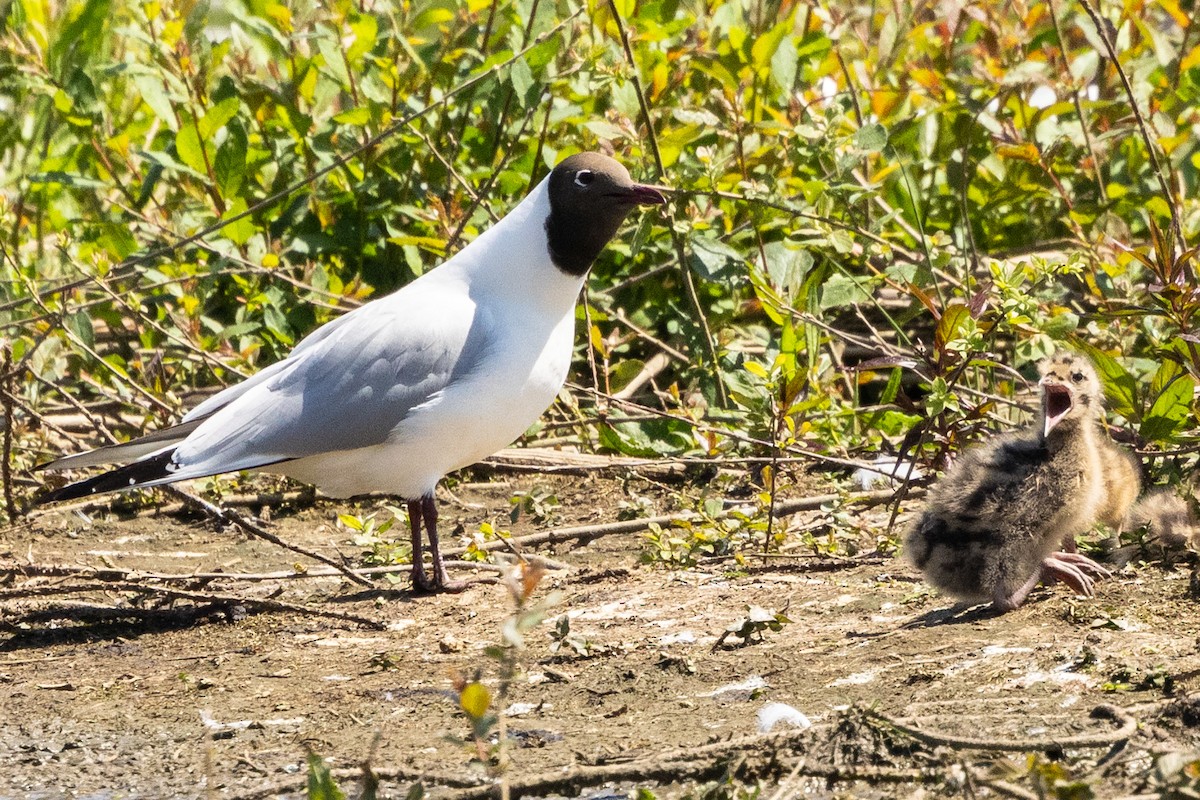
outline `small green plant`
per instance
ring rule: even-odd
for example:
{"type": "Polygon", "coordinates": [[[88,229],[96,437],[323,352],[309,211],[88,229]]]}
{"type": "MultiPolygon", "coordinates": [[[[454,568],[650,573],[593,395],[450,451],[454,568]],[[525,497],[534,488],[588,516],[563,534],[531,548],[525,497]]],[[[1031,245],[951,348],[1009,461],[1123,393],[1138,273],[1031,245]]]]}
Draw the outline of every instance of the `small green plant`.
{"type": "Polygon", "coordinates": [[[736,555],[750,540],[755,531],[765,528],[765,519],[759,521],[755,515],[747,515],[741,512],[725,514],[723,500],[710,496],[698,504],[699,519],[675,519],[668,529],[653,522],[642,536],[648,546],[641,553],[640,560],[644,563],[677,568],[694,566],[703,559],[721,556],[736,555]]]}
{"type": "Polygon", "coordinates": [[[307,800],[346,800],[346,795],[337,784],[325,759],[315,753],[310,752],[307,757],[307,766],[308,770],[306,792],[307,800]]]}
{"type": "MultiPolygon", "coordinates": [[[[377,522],[375,513],[364,517],[348,513],[340,513],[337,517],[338,523],[353,532],[351,539],[354,545],[364,549],[362,557],[363,563],[370,566],[386,566],[411,563],[412,555],[411,543],[406,535],[400,539],[394,539],[385,535],[400,522],[402,531],[407,528],[407,513],[401,508],[387,504],[383,507],[391,516],[382,522],[377,522]]],[[[386,576],[396,581],[404,580],[401,576],[386,576]]]]}
{"type": "Polygon", "coordinates": [[[654,503],[652,499],[643,495],[632,494],[630,499],[621,499],[617,505],[617,519],[623,521],[643,518],[651,515],[654,508],[654,503]]]}
{"type": "Polygon", "coordinates": [[[714,650],[724,646],[726,639],[731,636],[740,637],[741,642],[733,647],[742,647],[765,640],[766,631],[777,632],[792,621],[786,616],[787,605],[780,611],[750,605],[745,606],[746,616],[730,624],[717,640],[713,647],[714,650]]]}
{"type": "Polygon", "coordinates": [[[520,658],[525,649],[527,634],[543,622],[549,610],[559,599],[555,592],[540,600],[533,599],[545,571],[539,567],[523,564],[504,575],[503,583],[508,588],[513,610],[502,623],[499,642],[485,648],[485,654],[497,663],[494,693],[485,683],[482,670],[477,670],[470,679],[459,677],[455,679],[455,688],[459,696],[459,706],[468,720],[474,760],[485,767],[489,773],[506,783],[509,767],[508,743],[504,715],[501,710],[506,706],[511,685],[520,668],[520,658]]]}
{"type": "Polygon", "coordinates": [[[549,648],[552,655],[566,654],[566,650],[571,650],[578,656],[584,658],[593,657],[611,652],[611,647],[591,641],[585,637],[572,631],[569,614],[562,614],[555,623],[554,629],[550,633],[551,643],[549,648]]]}
{"type": "Polygon", "coordinates": [[[487,562],[491,558],[490,551],[484,546],[491,542],[510,538],[511,534],[508,530],[498,528],[489,521],[485,521],[480,523],[477,533],[469,538],[461,559],[468,561],[487,562]]]}
{"type": "Polygon", "coordinates": [[[562,505],[557,496],[549,489],[545,487],[536,487],[528,492],[517,492],[510,499],[511,508],[510,520],[515,525],[523,514],[532,518],[537,525],[552,526],[558,522],[562,505]]]}

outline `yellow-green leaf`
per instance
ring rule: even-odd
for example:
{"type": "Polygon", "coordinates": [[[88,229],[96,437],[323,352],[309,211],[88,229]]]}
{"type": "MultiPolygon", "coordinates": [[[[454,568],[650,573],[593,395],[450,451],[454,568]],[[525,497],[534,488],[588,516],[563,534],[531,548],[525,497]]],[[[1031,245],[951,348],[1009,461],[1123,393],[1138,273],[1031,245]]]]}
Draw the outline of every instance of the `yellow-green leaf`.
{"type": "MultiPolygon", "coordinates": [[[[222,230],[222,234],[239,246],[245,244],[257,230],[251,218],[247,216],[224,226],[222,230]]],[[[247,204],[244,198],[238,198],[227,211],[225,217],[233,217],[247,210],[247,204]]]]}
{"type": "Polygon", "coordinates": [[[489,690],[477,681],[467,685],[460,694],[460,706],[467,715],[475,719],[480,719],[486,714],[491,702],[491,698],[489,690]]]}
{"type": "Polygon", "coordinates": [[[207,173],[206,163],[201,142],[195,127],[190,120],[184,120],[179,131],[176,136],[176,152],[179,160],[189,167],[202,175],[207,173]]]}

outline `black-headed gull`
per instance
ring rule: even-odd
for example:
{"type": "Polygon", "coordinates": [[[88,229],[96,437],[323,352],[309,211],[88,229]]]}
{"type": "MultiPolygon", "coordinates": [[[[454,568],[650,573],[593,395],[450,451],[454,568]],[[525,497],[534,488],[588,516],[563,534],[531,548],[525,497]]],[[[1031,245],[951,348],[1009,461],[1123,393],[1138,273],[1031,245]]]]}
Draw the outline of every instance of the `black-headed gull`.
{"type": "Polygon", "coordinates": [[[124,466],[51,492],[38,499],[43,503],[242,470],[271,471],[310,483],[336,498],[380,492],[407,499],[412,538],[414,587],[425,590],[456,589],[443,566],[437,535],[436,484],[446,473],[474,463],[514,441],[542,414],[562,387],[571,361],[577,297],[592,263],[635,206],[666,202],[658,189],[634,183],[621,163],[598,153],[581,153],[564,159],[519,205],[455,256],[399,290],[324,325],[299,343],[287,358],[204,401],[174,426],[132,441],[58,459],[41,468],[62,469],[126,462],[124,466]],[[421,526],[427,530],[433,578],[425,576],[422,551],[421,526]]]}

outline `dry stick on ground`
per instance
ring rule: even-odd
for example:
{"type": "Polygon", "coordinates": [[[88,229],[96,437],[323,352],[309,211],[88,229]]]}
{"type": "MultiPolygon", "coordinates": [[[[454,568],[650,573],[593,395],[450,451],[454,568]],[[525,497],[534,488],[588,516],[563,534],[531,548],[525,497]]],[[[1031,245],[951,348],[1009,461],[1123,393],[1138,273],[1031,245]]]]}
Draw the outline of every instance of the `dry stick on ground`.
{"type": "Polygon", "coordinates": [[[251,535],[333,567],[354,583],[368,587],[372,586],[371,582],[356,574],[354,570],[332,558],[285,541],[239,514],[227,509],[223,509],[216,505],[186,492],[172,485],[166,485],[161,488],[185,502],[202,510],[219,522],[235,525],[251,535]]]}
{"type": "Polygon", "coordinates": [[[281,611],[340,620],[380,630],[386,630],[386,625],[376,620],[356,615],[324,610],[303,605],[265,598],[254,598],[233,594],[184,590],[129,581],[105,581],[81,584],[63,584],[0,590],[0,601],[70,593],[128,591],[143,594],[164,595],[171,598],[226,605],[243,605],[267,611],[281,611]]]}
{"type": "Polygon", "coordinates": [[[1050,739],[977,739],[921,730],[873,711],[865,711],[869,716],[919,741],[936,746],[943,746],[960,749],[977,749],[993,751],[1020,752],[1038,751],[1050,752],[1073,748],[1105,747],[1130,738],[1135,734],[1139,723],[1134,717],[1118,707],[1105,704],[1093,709],[1092,716],[1110,719],[1121,724],[1119,729],[1105,733],[1087,734],[1050,739]]]}
{"type": "MultiPolygon", "coordinates": [[[[260,573],[206,572],[186,573],[157,573],[133,569],[64,565],[47,565],[30,564],[0,567],[0,581],[10,577],[55,577],[110,581],[201,582],[224,580],[239,582],[258,582],[296,580],[342,576],[341,570],[326,569],[279,571],[260,573]]],[[[361,576],[372,576],[412,572],[410,564],[360,568],[352,571],[361,576]]],[[[468,569],[473,568],[502,573],[510,567],[506,564],[494,564],[469,561],[448,561],[445,565],[468,569]]],[[[568,569],[568,565],[536,555],[527,555],[525,559],[545,569],[554,571],[568,569]]]]}
{"type": "MultiPolygon", "coordinates": [[[[233,495],[223,495],[220,502],[222,508],[277,508],[290,505],[299,508],[315,505],[318,498],[312,487],[295,491],[281,492],[268,491],[233,495]]],[[[123,502],[117,494],[98,497],[94,496],[79,501],[29,509],[25,514],[31,518],[55,513],[64,514],[77,510],[92,509],[110,509],[123,502]]],[[[181,501],[173,503],[156,503],[135,509],[131,513],[151,512],[156,516],[170,516],[178,514],[190,505],[181,501]]]]}
{"type": "MultiPolygon", "coordinates": [[[[720,775],[729,769],[728,758],[749,753],[775,752],[807,740],[817,728],[798,730],[741,737],[724,742],[696,747],[679,748],[642,759],[612,764],[570,766],[539,774],[509,777],[510,791],[519,796],[573,795],[586,788],[618,781],[659,781],[700,780],[720,775]]],[[[802,760],[796,774],[832,781],[864,780],[879,783],[939,783],[945,778],[939,771],[837,766],[826,764],[807,764],[802,760]]],[[[460,787],[438,795],[440,800],[482,800],[500,793],[500,783],[471,785],[459,775],[422,774],[410,769],[381,768],[372,770],[377,777],[428,785],[460,787]]],[[[243,794],[232,796],[231,800],[253,800],[303,788],[305,778],[298,777],[243,794]]],[[[336,778],[353,778],[362,775],[359,770],[333,770],[336,778]]]]}
{"type": "MultiPolygon", "coordinates": [[[[725,758],[739,752],[762,752],[771,747],[777,749],[810,736],[813,729],[744,737],[721,743],[661,754],[657,756],[623,764],[578,767],[512,781],[511,789],[521,795],[572,794],[586,787],[611,781],[634,780],[677,780],[681,778],[703,778],[726,769],[725,758]]],[[[1021,742],[994,742],[924,734],[891,721],[877,714],[873,716],[914,737],[935,744],[983,749],[1050,750],[1072,747],[1105,746],[1132,736],[1137,727],[1137,721],[1117,707],[1105,705],[1096,708],[1092,714],[1108,717],[1122,723],[1121,729],[1110,733],[1065,737],[1051,743],[1041,741],[1021,742]]],[[[797,773],[833,781],[861,780],[897,783],[939,783],[945,776],[937,770],[902,770],[882,768],[851,768],[829,765],[803,764],[797,773]]],[[[496,792],[497,786],[489,785],[449,792],[443,795],[443,800],[482,800],[496,792]]]]}
{"type": "MultiPolygon", "coordinates": [[[[639,783],[654,782],[700,781],[719,777],[730,769],[725,756],[708,756],[690,760],[662,762],[656,759],[647,759],[613,765],[576,767],[513,779],[510,790],[517,796],[575,795],[585,789],[609,783],[630,781],[639,783]]],[[[943,782],[945,777],[940,771],[915,769],[908,770],[879,767],[857,767],[803,763],[798,774],[831,782],[865,781],[871,784],[890,783],[934,784],[943,782]]],[[[438,800],[484,800],[497,794],[499,785],[486,785],[481,787],[454,790],[438,795],[438,800]]]]}
{"type": "MultiPolygon", "coordinates": [[[[564,527],[524,536],[512,537],[509,541],[522,547],[546,544],[552,544],[581,539],[594,539],[609,535],[641,531],[648,528],[653,524],[668,526],[675,522],[703,519],[698,512],[684,511],[679,513],[592,525],[564,527]]],[[[865,491],[846,495],[830,494],[780,501],[775,508],[775,516],[781,517],[809,510],[819,509],[822,505],[842,499],[851,503],[867,505],[889,502],[895,497],[892,490],[865,491]]],[[[505,542],[493,541],[483,545],[479,549],[490,551],[506,547],[505,542]]],[[[736,509],[730,509],[715,515],[713,519],[721,519],[731,516],[736,509]]],[[[461,555],[467,548],[460,547],[444,551],[448,555],[461,555]]],[[[915,490],[910,492],[910,496],[919,496],[915,490]]]]}

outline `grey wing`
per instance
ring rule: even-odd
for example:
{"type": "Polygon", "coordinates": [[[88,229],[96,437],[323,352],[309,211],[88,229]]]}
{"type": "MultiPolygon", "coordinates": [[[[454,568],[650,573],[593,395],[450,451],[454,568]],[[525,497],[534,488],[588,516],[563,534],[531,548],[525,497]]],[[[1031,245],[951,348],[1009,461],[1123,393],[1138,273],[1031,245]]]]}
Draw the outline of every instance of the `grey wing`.
{"type": "MultiPolygon", "coordinates": [[[[271,380],[282,372],[288,371],[297,359],[340,330],[348,321],[353,327],[356,310],[326,324],[301,341],[285,359],[269,366],[242,382],[229,387],[202,402],[184,416],[179,424],[156,431],[128,442],[100,447],[86,452],[66,456],[36,467],[37,470],[79,469],[120,462],[129,462],[167,449],[182,442],[204,421],[257,386],[271,380]]],[[[370,304],[360,310],[369,309],[370,304]]]]}
{"type": "Polygon", "coordinates": [[[203,420],[176,449],[169,481],[257,467],[286,460],[380,444],[388,439],[414,409],[435,398],[455,376],[471,370],[488,354],[488,326],[469,299],[461,296],[431,304],[429,298],[411,297],[412,302],[380,302],[366,306],[343,319],[355,318],[287,359],[287,366],[247,389],[203,420]]]}

